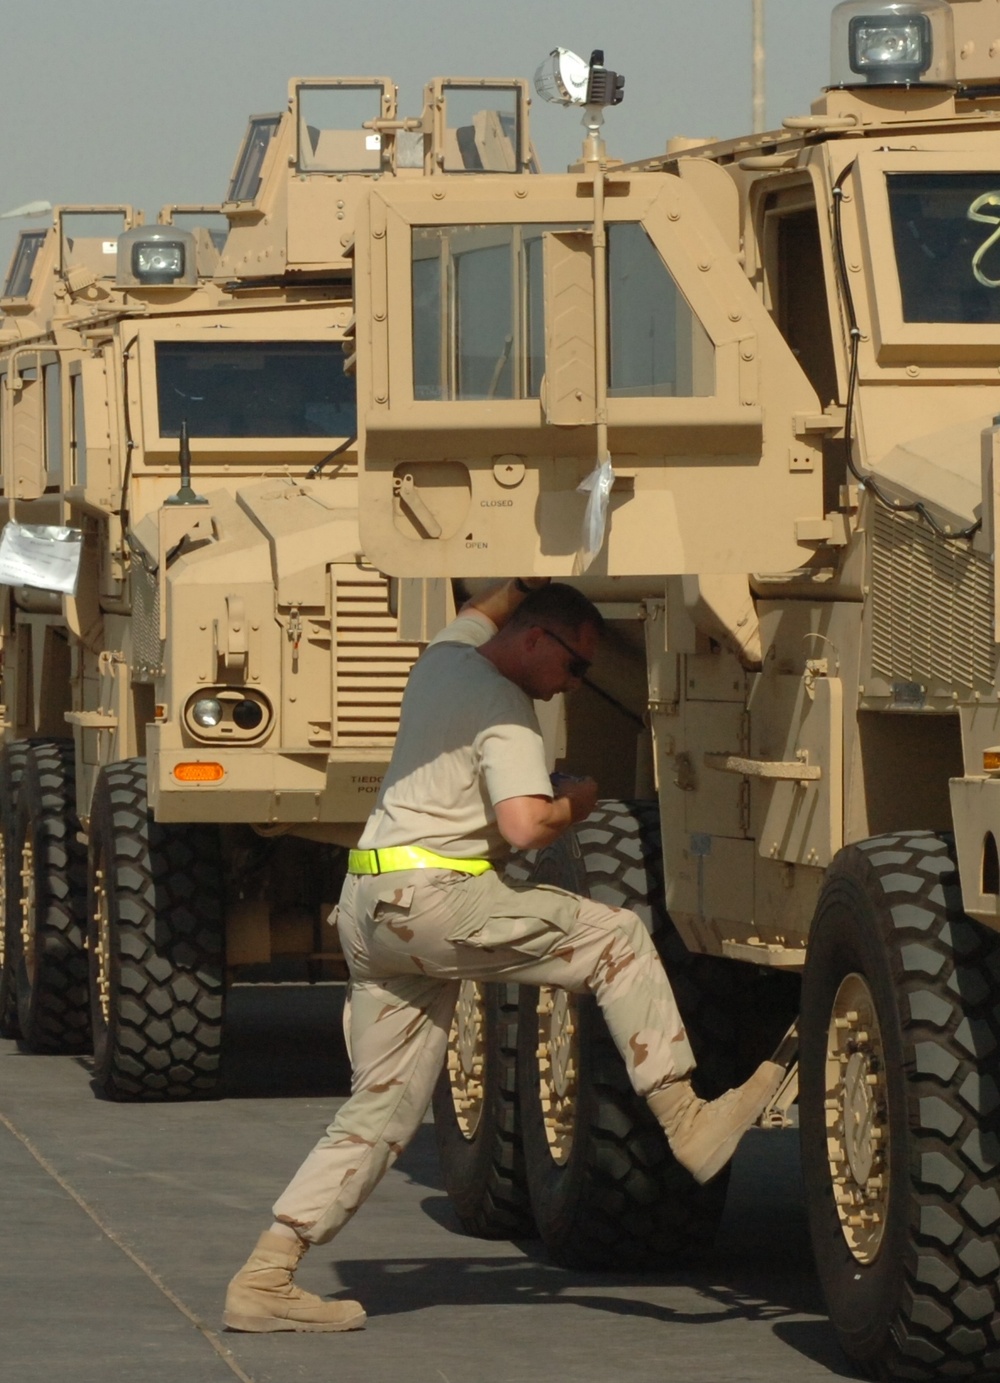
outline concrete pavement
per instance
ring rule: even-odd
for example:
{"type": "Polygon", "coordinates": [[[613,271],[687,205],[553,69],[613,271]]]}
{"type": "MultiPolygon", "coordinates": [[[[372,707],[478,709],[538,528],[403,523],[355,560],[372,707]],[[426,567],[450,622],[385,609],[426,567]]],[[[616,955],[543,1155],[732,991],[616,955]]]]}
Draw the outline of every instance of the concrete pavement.
{"type": "Polygon", "coordinates": [[[740,1149],[719,1244],[710,1266],[666,1276],[579,1275],[546,1264],[540,1244],[478,1241],[461,1234],[440,1185],[431,1126],[425,1127],[375,1195],[333,1245],[310,1251],[300,1275],[304,1285],[321,1293],[345,1292],[364,1301],[370,1317],[367,1331],[343,1335],[243,1336],[222,1331],[219,1316],[225,1285],[269,1220],[269,1206],[344,1096],[348,1077],[339,1034],[339,989],[285,986],[235,989],[230,1009],[227,1099],[189,1106],[115,1105],[93,1098],[84,1061],[23,1055],[13,1043],[0,1042],[0,1187],[5,1252],[0,1255],[1,1383],[247,1383],[564,1383],[603,1383],[617,1376],[631,1383],[805,1383],[850,1376],[823,1315],[806,1236],[795,1132],[752,1133],[740,1149]]]}

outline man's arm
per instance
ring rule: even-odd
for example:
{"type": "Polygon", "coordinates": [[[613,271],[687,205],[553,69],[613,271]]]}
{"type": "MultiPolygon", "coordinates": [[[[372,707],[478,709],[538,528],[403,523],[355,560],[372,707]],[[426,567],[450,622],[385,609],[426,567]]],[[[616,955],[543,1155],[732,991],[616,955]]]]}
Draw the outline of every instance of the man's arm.
{"type": "Polygon", "coordinates": [[[461,613],[473,608],[485,615],[499,629],[503,626],[523,601],[530,590],[538,589],[548,584],[551,578],[545,577],[510,579],[497,586],[489,586],[482,592],[472,597],[462,608],[461,613]],[[529,589],[522,591],[521,586],[529,589]]]}
{"type": "Polygon", "coordinates": [[[585,820],[594,809],[597,797],[597,784],[592,778],[566,784],[557,797],[527,796],[508,798],[494,804],[497,824],[501,834],[512,847],[521,850],[541,848],[553,842],[573,823],[585,820]]]}

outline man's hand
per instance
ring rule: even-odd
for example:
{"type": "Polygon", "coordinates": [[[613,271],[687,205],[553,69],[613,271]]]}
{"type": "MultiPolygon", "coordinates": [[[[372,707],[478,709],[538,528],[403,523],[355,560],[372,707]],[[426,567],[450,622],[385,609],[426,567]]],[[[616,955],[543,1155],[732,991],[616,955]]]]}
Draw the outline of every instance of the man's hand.
{"type": "Polygon", "coordinates": [[[504,626],[510,617],[526,597],[526,592],[519,588],[518,582],[532,590],[540,589],[550,583],[551,577],[530,577],[506,580],[498,585],[490,585],[480,590],[462,608],[475,608],[492,621],[498,629],[504,626]]]}
{"type": "Polygon", "coordinates": [[[565,798],[570,804],[572,822],[576,823],[585,820],[593,811],[596,805],[598,790],[598,786],[595,780],[589,777],[582,779],[571,779],[559,783],[556,799],[565,798]]]}
{"type": "Polygon", "coordinates": [[[571,824],[584,820],[592,812],[597,796],[597,783],[589,777],[560,787],[559,795],[551,799],[539,796],[526,796],[507,799],[495,804],[497,825],[503,838],[516,849],[523,850],[543,848],[559,837],[571,824]]]}

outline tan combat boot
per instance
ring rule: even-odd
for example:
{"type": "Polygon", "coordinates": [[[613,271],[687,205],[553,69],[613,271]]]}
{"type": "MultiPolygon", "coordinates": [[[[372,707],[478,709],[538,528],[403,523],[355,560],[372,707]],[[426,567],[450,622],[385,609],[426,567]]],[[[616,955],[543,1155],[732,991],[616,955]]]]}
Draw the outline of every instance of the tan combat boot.
{"type": "Polygon", "coordinates": [[[732,1157],[743,1135],[757,1119],[778,1088],[785,1074],[784,1066],[769,1061],[763,1063],[748,1081],[709,1103],[696,1096],[688,1079],[676,1081],[648,1096],[648,1104],[664,1130],[675,1158],[700,1183],[706,1183],[716,1176],[732,1157]]]}
{"type": "Polygon", "coordinates": [[[302,1290],[293,1283],[293,1275],[307,1247],[304,1243],[292,1241],[272,1232],[264,1232],[250,1257],[229,1284],[223,1316],[224,1325],[231,1330],[247,1332],[296,1331],[346,1331],[364,1328],[366,1313],[358,1302],[341,1300],[329,1301],[302,1290]]]}

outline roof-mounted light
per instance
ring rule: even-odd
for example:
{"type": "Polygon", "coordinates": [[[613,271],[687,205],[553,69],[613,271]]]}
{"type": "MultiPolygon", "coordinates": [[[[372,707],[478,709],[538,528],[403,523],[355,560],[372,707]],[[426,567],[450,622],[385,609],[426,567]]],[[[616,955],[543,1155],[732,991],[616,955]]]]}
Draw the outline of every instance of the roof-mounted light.
{"type": "Polygon", "coordinates": [[[955,86],[953,14],[947,0],[844,0],[832,13],[832,87],[955,86]]]}
{"type": "Polygon", "coordinates": [[[556,104],[598,107],[605,107],[620,104],[624,98],[625,77],[605,67],[603,50],[594,50],[588,62],[566,48],[556,48],[538,68],[534,78],[536,91],[546,100],[556,104]]]}
{"type": "Polygon", "coordinates": [[[565,48],[556,48],[535,72],[535,85],[537,93],[548,101],[566,106],[584,107],[583,124],[587,132],[583,150],[583,164],[600,165],[607,154],[601,135],[604,108],[620,104],[624,98],[625,77],[605,67],[603,50],[593,50],[589,63],[565,48]]]}
{"type": "Polygon", "coordinates": [[[194,238],[189,232],[172,225],[137,226],[118,236],[116,283],[123,287],[167,287],[194,286],[197,282],[196,252],[194,238]]]}
{"type": "Polygon", "coordinates": [[[535,89],[542,98],[554,104],[569,105],[585,105],[590,73],[590,65],[575,53],[561,47],[553,50],[537,69],[534,78],[535,89]]]}

